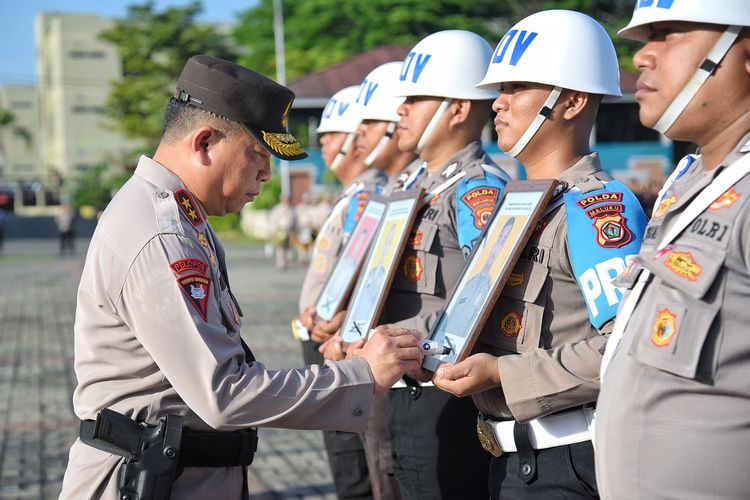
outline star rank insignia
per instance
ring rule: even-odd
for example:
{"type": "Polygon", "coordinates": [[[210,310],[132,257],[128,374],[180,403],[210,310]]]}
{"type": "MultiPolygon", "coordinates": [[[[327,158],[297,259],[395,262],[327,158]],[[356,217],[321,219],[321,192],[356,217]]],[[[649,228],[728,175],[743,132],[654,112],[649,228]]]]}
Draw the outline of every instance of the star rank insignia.
{"type": "Polygon", "coordinates": [[[185,189],[181,188],[175,191],[175,197],[181,210],[186,216],[192,225],[196,227],[202,225],[204,221],[200,210],[197,205],[193,200],[191,195],[185,189]]]}

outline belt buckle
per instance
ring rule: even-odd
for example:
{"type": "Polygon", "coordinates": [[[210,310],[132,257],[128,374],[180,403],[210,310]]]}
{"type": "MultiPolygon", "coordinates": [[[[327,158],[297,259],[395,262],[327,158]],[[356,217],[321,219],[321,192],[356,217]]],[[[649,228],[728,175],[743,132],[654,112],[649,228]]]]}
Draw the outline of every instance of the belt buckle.
{"type": "Polygon", "coordinates": [[[501,447],[497,441],[490,421],[485,419],[480,414],[477,418],[477,434],[481,445],[484,449],[495,457],[499,457],[502,455],[503,451],[501,447]]]}

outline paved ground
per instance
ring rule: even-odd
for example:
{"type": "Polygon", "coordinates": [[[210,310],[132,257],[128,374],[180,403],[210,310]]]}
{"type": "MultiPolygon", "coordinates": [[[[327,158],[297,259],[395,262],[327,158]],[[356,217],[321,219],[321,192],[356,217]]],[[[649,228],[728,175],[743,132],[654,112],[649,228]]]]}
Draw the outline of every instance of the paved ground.
{"type": "MultiPolygon", "coordinates": [[[[76,382],[73,367],[73,326],[76,290],[82,267],[86,241],[78,241],[79,254],[74,257],[59,258],[55,240],[8,240],[0,261],[0,499],[54,499],[58,496],[70,446],[75,437],[77,426],[71,407],[71,395],[76,382]]],[[[261,246],[227,245],[228,265],[233,288],[245,314],[243,335],[257,356],[269,368],[286,368],[302,366],[299,346],[289,333],[289,323],[296,310],[296,301],[303,274],[302,268],[278,273],[270,260],[265,258],[261,246]]],[[[251,488],[256,499],[336,499],[319,432],[261,429],[258,455],[253,466],[255,478],[251,488]]]]}

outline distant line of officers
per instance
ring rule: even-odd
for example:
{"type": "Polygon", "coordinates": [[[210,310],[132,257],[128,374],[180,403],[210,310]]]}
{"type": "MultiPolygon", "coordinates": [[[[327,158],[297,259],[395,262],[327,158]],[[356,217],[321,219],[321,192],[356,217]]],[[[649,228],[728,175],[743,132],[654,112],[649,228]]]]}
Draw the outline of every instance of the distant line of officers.
{"type": "Polygon", "coordinates": [[[242,311],[232,292],[221,246],[205,218],[241,208],[270,176],[269,155],[295,160],[306,155],[285,125],[293,94],[245,67],[198,55],[187,63],[165,117],[165,135],[153,159],[143,157],[133,180],[114,198],[93,238],[79,292],[76,322],[76,413],[82,421],[81,439],[73,446],[61,498],[115,497],[125,491],[117,475],[140,460],[99,444],[90,431],[107,407],[147,427],[179,414],[185,438],[170,485],[172,498],[247,498],[247,453],[226,462],[208,459],[247,441],[247,429],[259,426],[322,429],[338,497],[392,499],[749,498],[750,478],[744,469],[750,460],[750,250],[750,176],[750,5],[745,1],[637,0],[631,21],[619,34],[644,43],[633,59],[640,74],[636,94],[642,123],[674,140],[694,142],[700,151],[683,159],[661,189],[649,218],[627,186],[606,174],[588,144],[600,104],[621,98],[617,55],[607,31],[591,17],[571,10],[547,10],[525,17],[504,34],[494,50],[482,37],[464,30],[441,31],[423,38],[403,60],[378,66],[357,86],[343,89],[329,100],[318,128],[324,161],[345,186],[314,242],[294,324],[307,368],[295,370],[266,370],[240,338],[242,311]],[[556,179],[562,186],[545,209],[489,316],[471,355],[457,364],[445,363],[434,372],[423,370],[420,341],[430,333],[510,179],[481,148],[480,135],[492,118],[501,150],[522,162],[529,180],[556,179]],[[340,333],[346,310],[327,321],[316,316],[315,305],[370,196],[387,197],[416,187],[432,195],[418,213],[370,339],[347,345],[340,333]]]}

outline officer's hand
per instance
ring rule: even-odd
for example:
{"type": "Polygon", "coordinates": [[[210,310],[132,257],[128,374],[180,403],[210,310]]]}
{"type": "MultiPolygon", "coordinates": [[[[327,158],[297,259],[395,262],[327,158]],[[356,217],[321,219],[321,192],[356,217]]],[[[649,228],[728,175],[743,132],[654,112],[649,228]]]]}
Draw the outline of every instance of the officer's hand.
{"type": "Polygon", "coordinates": [[[359,339],[349,345],[346,350],[346,358],[349,359],[359,356],[363,347],[365,343],[365,339],[359,339]]]}
{"type": "Polygon", "coordinates": [[[328,341],[333,337],[335,332],[330,333],[323,329],[318,325],[316,324],[315,328],[310,332],[310,336],[313,341],[317,343],[324,343],[328,341]]]}
{"type": "Polygon", "coordinates": [[[477,353],[457,364],[445,363],[438,368],[432,382],[439,388],[460,397],[470,395],[501,386],[500,374],[496,357],[486,353],[477,353]]]}
{"type": "Polygon", "coordinates": [[[334,334],[340,329],[346,314],[346,310],[340,311],[329,321],[318,319],[316,323],[316,327],[329,334],[334,334]]]}
{"type": "Polygon", "coordinates": [[[374,380],[374,392],[378,394],[387,390],[409,370],[416,370],[422,364],[423,352],[420,346],[420,334],[415,330],[409,330],[387,326],[379,326],[369,338],[359,353],[359,355],[368,361],[374,380]]]}
{"type": "Polygon", "coordinates": [[[316,314],[314,306],[308,306],[300,315],[299,320],[308,331],[312,332],[315,326],[315,316],[316,314]]]}
{"type": "Polygon", "coordinates": [[[427,382],[431,381],[434,375],[432,372],[426,370],[420,366],[418,369],[408,371],[407,374],[410,378],[417,380],[421,382],[427,382]]]}
{"type": "Polygon", "coordinates": [[[318,318],[315,322],[315,326],[311,333],[311,339],[316,342],[323,343],[327,341],[340,330],[342,324],[345,317],[346,311],[339,311],[329,322],[318,318]]]}
{"type": "Polygon", "coordinates": [[[322,344],[319,348],[319,352],[327,359],[335,361],[346,359],[347,347],[347,343],[343,341],[343,339],[338,333],[333,336],[322,344]]]}

